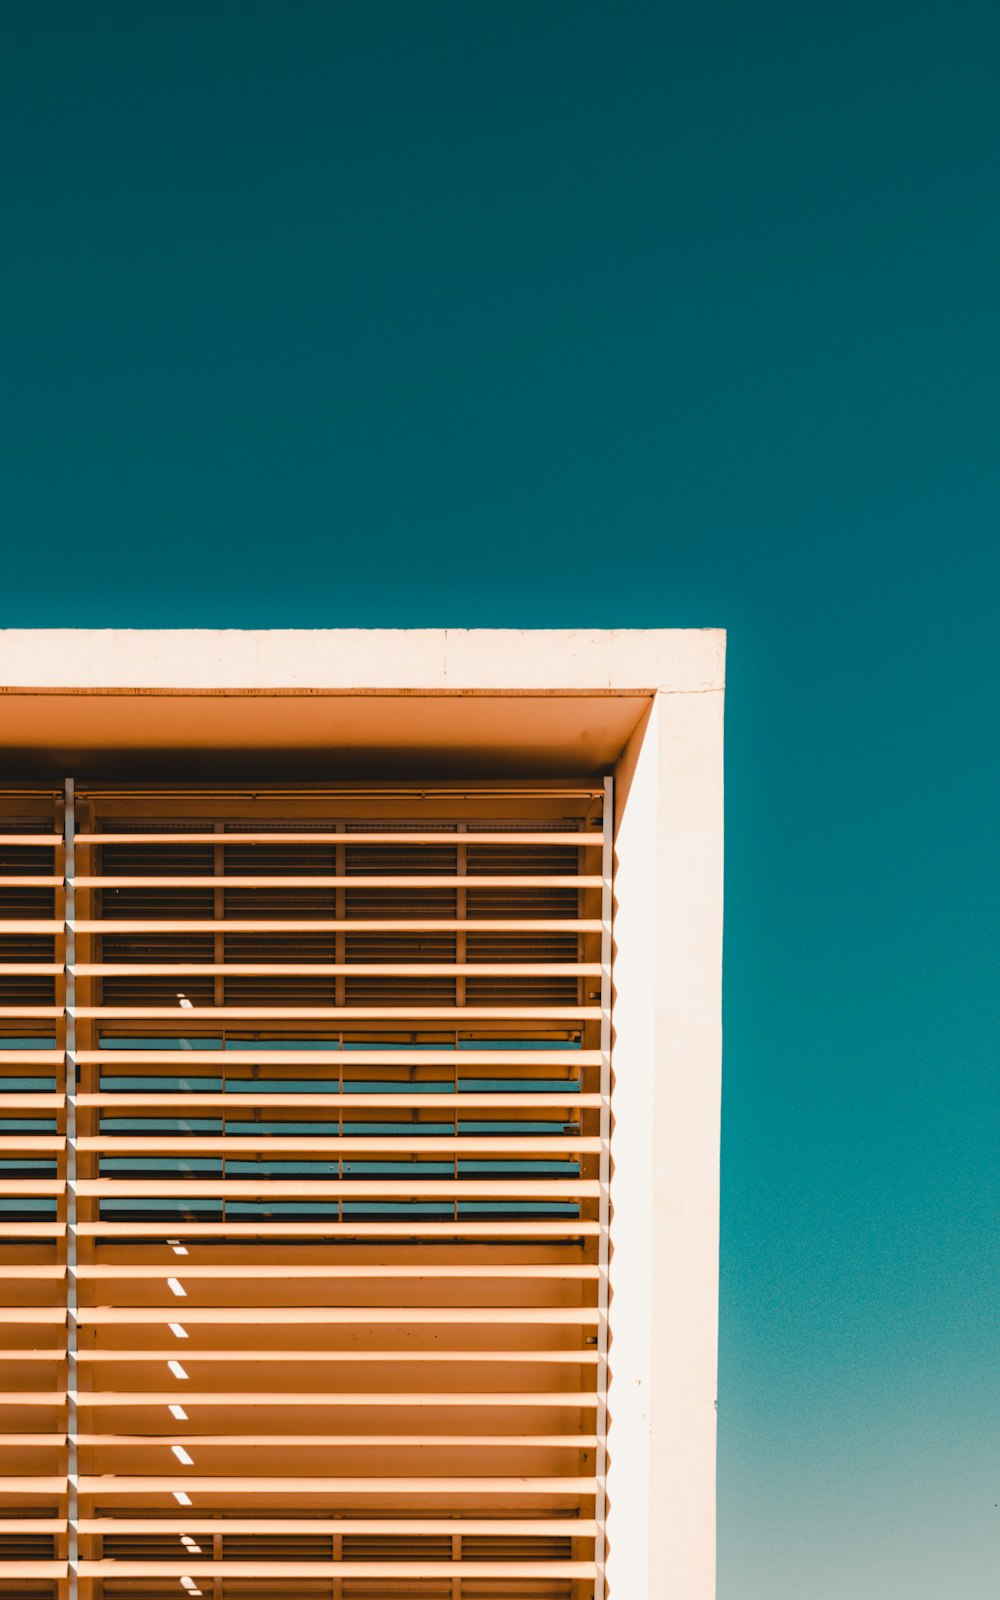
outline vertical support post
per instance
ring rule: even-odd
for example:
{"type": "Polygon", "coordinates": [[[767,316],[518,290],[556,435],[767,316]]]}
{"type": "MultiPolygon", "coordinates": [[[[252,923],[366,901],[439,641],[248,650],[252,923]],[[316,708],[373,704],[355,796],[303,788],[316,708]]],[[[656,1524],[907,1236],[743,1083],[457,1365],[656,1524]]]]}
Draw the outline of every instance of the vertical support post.
{"type": "MultiPolygon", "coordinates": [[[[463,1556],[463,1544],[461,1535],[453,1535],[451,1542],[451,1560],[456,1563],[461,1563],[463,1556]]],[[[463,1579],[460,1571],[452,1576],[451,1585],[451,1600],[462,1600],[463,1579]]]]}
{"type": "MultiPolygon", "coordinates": [[[[468,845],[461,840],[468,830],[466,822],[458,822],[457,829],[459,840],[456,849],[456,875],[463,879],[468,875],[468,845]]],[[[454,1101],[453,1130],[456,1140],[459,1134],[460,1114],[458,1047],[459,1037],[456,1032],[453,1042],[456,1052],[454,1070],[454,1101]]],[[[462,925],[455,932],[455,957],[456,967],[465,967],[467,956],[467,932],[462,925]]],[[[457,922],[464,924],[467,918],[468,904],[467,888],[464,882],[457,887],[455,909],[457,922]]],[[[467,1004],[465,972],[456,972],[454,1002],[457,1007],[463,1007],[467,1004]]],[[[456,1152],[452,1171],[455,1184],[453,1208],[453,1220],[457,1223],[459,1219],[459,1160],[456,1152]]]]}
{"type": "MultiPolygon", "coordinates": [[[[336,1008],[343,1009],[346,1005],[346,974],[343,969],[346,964],[346,932],[344,925],[346,918],[346,887],[342,881],[335,888],[335,920],[338,925],[334,937],[334,963],[338,970],[334,982],[334,996],[336,1008]]],[[[341,880],[346,877],[346,845],[338,842],[334,848],[334,864],[335,876],[341,880]]],[[[342,820],[336,823],[336,833],[341,834],[346,833],[346,823],[342,820]]]]}
{"type": "MultiPolygon", "coordinates": [[[[216,883],[213,892],[213,918],[219,925],[225,914],[225,890],[216,883]]],[[[218,926],[213,935],[213,964],[217,967],[225,963],[224,934],[218,926]]],[[[213,875],[217,879],[223,876],[225,871],[225,852],[223,844],[215,844],[213,848],[213,875]]],[[[225,1005],[225,975],[217,972],[214,976],[213,991],[213,999],[216,1006],[225,1005]]],[[[213,831],[217,834],[221,834],[225,831],[223,822],[216,820],[213,831]]]]}
{"type": "MultiPolygon", "coordinates": [[[[343,1535],[335,1533],[332,1538],[332,1559],[337,1564],[343,1560],[343,1535]]],[[[331,1600],[343,1600],[343,1579],[339,1575],[333,1577],[331,1587],[331,1600]]]]}
{"type": "MultiPolygon", "coordinates": [[[[224,1542],[222,1533],[213,1533],[212,1538],[213,1563],[221,1563],[224,1558],[224,1542]]],[[[212,1581],[212,1594],[213,1600],[223,1600],[223,1578],[217,1574],[213,1574],[212,1581]]]]}
{"type": "MultiPolygon", "coordinates": [[[[212,964],[217,968],[226,964],[224,924],[225,910],[225,889],[216,881],[213,888],[213,920],[215,924],[212,939],[212,964]]],[[[221,844],[216,844],[212,846],[213,860],[213,878],[217,880],[225,875],[225,847],[221,844]]],[[[213,978],[213,1006],[225,1006],[225,974],[216,971],[213,978]]],[[[221,1112],[221,1133],[225,1136],[227,1125],[227,1110],[224,1105],[221,1112]]],[[[216,819],[212,831],[217,835],[224,834],[224,823],[216,819]]],[[[222,1083],[225,1091],[225,1048],[222,1052],[222,1083]]],[[[223,1198],[221,1217],[225,1218],[226,1202],[223,1198]]],[[[225,1158],[223,1157],[221,1172],[225,1173],[225,1158]]],[[[254,1112],[255,1119],[260,1113],[254,1112]]]]}
{"type": "MultiPolygon", "coordinates": [[[[461,927],[456,930],[455,960],[458,967],[462,967],[466,964],[467,936],[465,928],[461,927]]],[[[467,888],[464,882],[458,886],[456,897],[456,917],[459,923],[465,923],[467,916],[467,888]]],[[[468,845],[459,841],[456,852],[456,871],[458,876],[463,879],[467,876],[468,866],[468,845]]],[[[455,1005],[460,1007],[466,1005],[466,977],[464,972],[458,972],[456,976],[455,1005]]],[[[457,831],[460,837],[468,831],[466,822],[457,824],[457,831]]]]}
{"type": "Polygon", "coordinates": [[[74,779],[66,778],[64,795],[65,948],[64,953],[65,1006],[66,1010],[64,1075],[66,1168],[67,1422],[68,1600],[78,1600],[79,1590],[78,1568],[79,1558],[78,1432],[77,1215],[76,1101],[75,938],[75,798],[74,779]]]}
{"type": "Polygon", "coordinates": [[[614,813],[614,779],[608,774],[604,784],[601,869],[600,1100],[598,1299],[597,1438],[596,1461],[597,1491],[595,1508],[596,1522],[595,1558],[597,1567],[594,1600],[606,1600],[607,1435],[608,1409],[610,1169],[611,1102],[611,1050],[613,866],[614,813]]]}

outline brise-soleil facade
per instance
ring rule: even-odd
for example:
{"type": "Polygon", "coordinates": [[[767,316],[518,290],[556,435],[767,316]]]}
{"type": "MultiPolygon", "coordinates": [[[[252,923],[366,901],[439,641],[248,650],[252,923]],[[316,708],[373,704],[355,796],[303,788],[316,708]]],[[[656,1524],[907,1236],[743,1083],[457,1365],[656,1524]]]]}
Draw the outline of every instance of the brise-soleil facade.
{"type": "Polygon", "coordinates": [[[721,935],[723,635],[717,632],[448,632],[172,633],[7,631],[0,644],[0,1600],[42,1600],[711,1600],[713,1589],[721,935]]]}

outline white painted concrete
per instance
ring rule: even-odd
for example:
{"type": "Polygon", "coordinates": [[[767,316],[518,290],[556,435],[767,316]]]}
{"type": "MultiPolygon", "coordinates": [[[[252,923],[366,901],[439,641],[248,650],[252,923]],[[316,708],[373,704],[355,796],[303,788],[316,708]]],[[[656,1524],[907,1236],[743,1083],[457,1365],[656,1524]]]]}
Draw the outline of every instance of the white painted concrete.
{"type": "Polygon", "coordinates": [[[715,1516],[723,844],[722,690],[699,695],[657,694],[647,722],[619,761],[621,787],[627,794],[618,829],[615,915],[611,1269],[611,1332],[609,1415],[609,1594],[616,1600],[635,1595],[673,1600],[710,1600],[715,1591],[715,1516]]]}
{"type": "Polygon", "coordinates": [[[435,692],[517,691],[593,691],[632,688],[684,692],[722,686],[724,666],[724,634],[719,630],[268,630],[28,630],[0,629],[0,684],[8,687],[149,688],[404,690],[435,692]]]}

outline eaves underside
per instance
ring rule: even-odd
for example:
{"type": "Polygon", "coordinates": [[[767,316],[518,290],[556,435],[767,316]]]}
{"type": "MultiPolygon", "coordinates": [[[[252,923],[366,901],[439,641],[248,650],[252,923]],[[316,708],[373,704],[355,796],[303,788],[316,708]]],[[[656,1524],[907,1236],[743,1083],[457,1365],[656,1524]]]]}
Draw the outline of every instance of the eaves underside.
{"type": "Polygon", "coordinates": [[[35,687],[5,690],[2,697],[3,743],[0,772],[12,779],[47,777],[216,780],[222,777],[266,781],[275,774],[296,780],[545,778],[598,775],[611,769],[652,702],[652,691],[437,690],[366,688],[356,691],[321,688],[166,689],[149,687],[51,690],[35,687]]]}

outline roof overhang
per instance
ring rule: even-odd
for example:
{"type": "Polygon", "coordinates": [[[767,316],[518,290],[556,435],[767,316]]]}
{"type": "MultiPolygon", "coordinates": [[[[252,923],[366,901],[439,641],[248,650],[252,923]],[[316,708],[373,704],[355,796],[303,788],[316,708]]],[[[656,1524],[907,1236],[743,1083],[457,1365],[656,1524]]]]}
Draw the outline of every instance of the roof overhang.
{"type": "Polygon", "coordinates": [[[259,777],[279,768],[283,777],[323,779],[390,776],[405,763],[407,777],[550,777],[605,772],[617,758],[658,693],[698,693],[724,686],[724,634],[719,630],[441,630],[275,630],[271,631],[0,630],[0,706],[3,774],[28,780],[74,772],[80,777],[259,777]]]}

